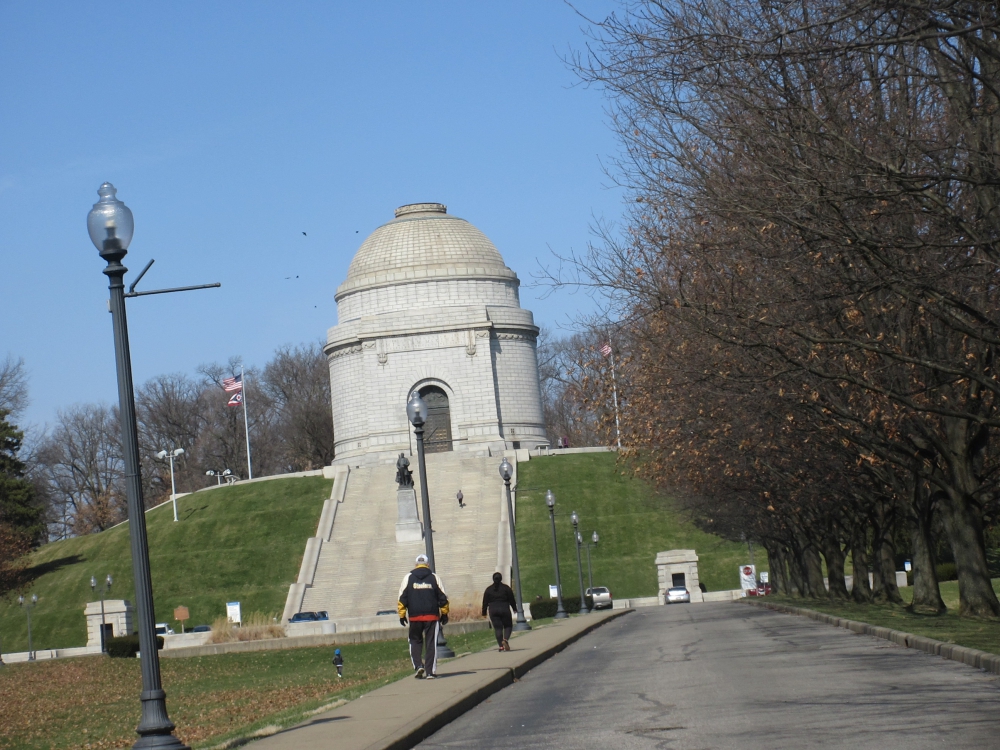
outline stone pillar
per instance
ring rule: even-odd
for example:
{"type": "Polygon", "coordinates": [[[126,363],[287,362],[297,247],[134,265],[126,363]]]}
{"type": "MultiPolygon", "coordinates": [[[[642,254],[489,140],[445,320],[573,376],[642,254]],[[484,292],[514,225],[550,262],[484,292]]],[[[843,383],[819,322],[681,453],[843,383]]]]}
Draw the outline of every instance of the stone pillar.
{"type": "Polygon", "coordinates": [[[423,539],[423,528],[418,516],[415,488],[411,487],[400,487],[397,491],[397,509],[398,513],[395,531],[397,543],[418,542],[423,539]]]}
{"type": "Polygon", "coordinates": [[[698,557],[695,550],[671,550],[658,553],[656,557],[656,562],[658,577],[659,596],[662,602],[667,590],[675,585],[674,576],[683,576],[683,585],[689,590],[691,602],[700,602],[704,599],[699,585],[698,568],[698,557]]]}
{"type": "MultiPolygon", "coordinates": [[[[116,637],[133,633],[134,608],[132,603],[126,600],[106,599],[103,603],[104,611],[103,622],[111,626],[111,635],[116,637]]],[[[87,603],[85,610],[88,636],[87,646],[101,646],[100,632],[102,621],[101,601],[87,603]]]]}

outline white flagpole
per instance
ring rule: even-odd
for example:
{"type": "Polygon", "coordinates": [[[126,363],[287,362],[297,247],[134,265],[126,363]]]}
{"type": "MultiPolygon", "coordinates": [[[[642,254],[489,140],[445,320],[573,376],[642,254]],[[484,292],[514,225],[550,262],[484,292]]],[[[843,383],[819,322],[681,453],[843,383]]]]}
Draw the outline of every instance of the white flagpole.
{"type": "Polygon", "coordinates": [[[251,456],[247,411],[246,396],[247,388],[243,365],[241,364],[242,403],[243,405],[245,427],[248,473],[248,479],[252,479],[251,456]]]}
{"type": "Polygon", "coordinates": [[[612,351],[610,355],[611,366],[613,385],[613,399],[615,411],[616,426],[617,442],[617,446],[620,451],[621,447],[621,439],[620,432],[619,411],[617,397],[617,393],[614,356],[612,351]]]}

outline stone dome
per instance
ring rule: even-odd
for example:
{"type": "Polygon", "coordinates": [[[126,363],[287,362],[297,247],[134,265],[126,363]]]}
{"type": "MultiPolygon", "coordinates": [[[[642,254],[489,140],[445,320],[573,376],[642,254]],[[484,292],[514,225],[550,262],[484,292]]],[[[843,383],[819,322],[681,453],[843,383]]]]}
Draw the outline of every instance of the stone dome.
{"type": "Polygon", "coordinates": [[[491,279],[517,283],[516,274],[506,266],[498,250],[482,232],[465,220],[448,214],[445,205],[437,203],[416,203],[396,208],[394,219],[376,229],[362,244],[350,265],[346,281],[337,289],[336,298],[375,287],[447,279],[491,279]]]}

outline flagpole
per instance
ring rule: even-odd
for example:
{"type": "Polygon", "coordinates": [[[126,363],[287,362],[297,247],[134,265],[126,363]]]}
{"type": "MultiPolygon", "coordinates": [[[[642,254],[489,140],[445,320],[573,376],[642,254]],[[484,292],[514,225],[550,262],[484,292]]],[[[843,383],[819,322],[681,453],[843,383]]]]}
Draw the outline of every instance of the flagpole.
{"type": "Polygon", "coordinates": [[[621,449],[621,441],[619,415],[619,410],[618,406],[617,393],[614,354],[613,356],[613,349],[610,356],[613,386],[613,400],[615,411],[617,446],[620,451],[621,449]]]}
{"type": "Polygon", "coordinates": [[[248,479],[252,479],[251,455],[248,424],[247,407],[247,400],[246,391],[247,393],[246,380],[242,363],[241,365],[242,402],[243,405],[245,428],[248,471],[248,479]]]}

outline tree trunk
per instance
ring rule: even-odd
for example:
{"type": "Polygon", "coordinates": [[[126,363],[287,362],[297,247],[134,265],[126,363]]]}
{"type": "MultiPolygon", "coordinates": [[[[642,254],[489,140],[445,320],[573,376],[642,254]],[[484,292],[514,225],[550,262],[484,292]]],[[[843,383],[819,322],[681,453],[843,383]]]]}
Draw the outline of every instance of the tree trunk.
{"type": "Polygon", "coordinates": [[[829,595],[823,581],[822,568],[822,563],[818,549],[815,544],[810,543],[807,547],[804,548],[802,556],[811,596],[813,598],[828,598],[829,595]]]}
{"type": "Polygon", "coordinates": [[[953,496],[960,491],[956,489],[949,493],[940,508],[944,524],[955,559],[959,588],[960,600],[959,615],[964,616],[991,617],[1000,616],[1000,602],[993,590],[986,559],[981,514],[971,511],[967,503],[953,496]]]}
{"type": "Polygon", "coordinates": [[[873,592],[873,601],[877,603],[885,603],[904,604],[895,581],[895,552],[891,534],[891,511],[881,513],[875,527],[872,544],[872,555],[874,587],[873,592]]]}
{"type": "Polygon", "coordinates": [[[851,596],[846,588],[845,575],[845,554],[834,534],[830,533],[824,538],[823,555],[826,561],[829,586],[829,597],[847,601],[851,596]]]}
{"type": "Polygon", "coordinates": [[[788,574],[787,579],[789,588],[788,593],[791,597],[799,598],[807,595],[806,586],[803,576],[802,568],[797,551],[793,546],[786,549],[785,559],[786,569],[788,574]]]}
{"type": "Polygon", "coordinates": [[[931,530],[933,503],[919,481],[915,479],[910,509],[912,526],[911,533],[913,588],[913,598],[910,608],[913,612],[924,614],[943,614],[946,608],[941,597],[936,573],[931,530]]]}
{"type": "Polygon", "coordinates": [[[869,581],[869,562],[867,536],[866,529],[859,526],[853,533],[851,546],[853,571],[851,597],[854,602],[861,604],[872,603],[872,593],[869,581]]]}
{"type": "Polygon", "coordinates": [[[770,578],[770,582],[772,594],[782,594],[787,593],[787,587],[785,582],[784,567],[784,557],[780,549],[779,545],[773,545],[769,547],[765,546],[768,555],[770,578]]]}

